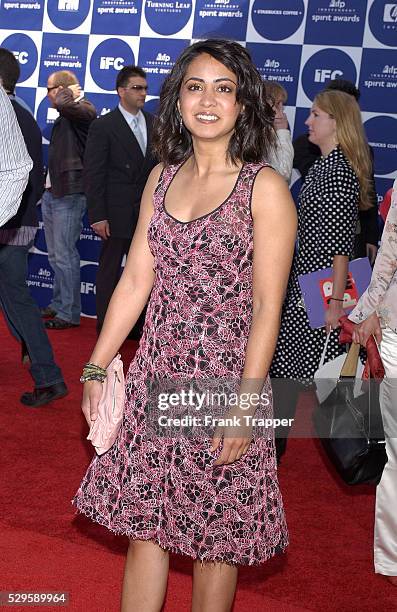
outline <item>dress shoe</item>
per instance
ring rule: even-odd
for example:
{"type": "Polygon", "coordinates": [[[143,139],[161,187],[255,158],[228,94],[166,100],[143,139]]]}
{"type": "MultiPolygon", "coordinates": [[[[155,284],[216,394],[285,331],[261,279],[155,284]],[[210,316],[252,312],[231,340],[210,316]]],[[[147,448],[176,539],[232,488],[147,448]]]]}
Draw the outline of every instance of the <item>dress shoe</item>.
{"type": "Polygon", "coordinates": [[[58,317],[54,317],[54,318],[46,320],[44,324],[47,329],[56,329],[58,330],[71,328],[80,326],[78,325],[80,324],[75,324],[69,321],[67,321],[58,317]]]}
{"type": "Polygon", "coordinates": [[[40,309],[40,313],[42,318],[46,318],[50,319],[56,317],[56,311],[55,311],[51,308],[47,306],[48,307],[42,308],[40,309]]]}
{"type": "Polygon", "coordinates": [[[65,396],[68,394],[68,389],[64,382],[60,382],[55,384],[48,387],[40,388],[34,388],[33,392],[26,392],[21,396],[20,401],[25,405],[31,407],[38,407],[65,396]]]}

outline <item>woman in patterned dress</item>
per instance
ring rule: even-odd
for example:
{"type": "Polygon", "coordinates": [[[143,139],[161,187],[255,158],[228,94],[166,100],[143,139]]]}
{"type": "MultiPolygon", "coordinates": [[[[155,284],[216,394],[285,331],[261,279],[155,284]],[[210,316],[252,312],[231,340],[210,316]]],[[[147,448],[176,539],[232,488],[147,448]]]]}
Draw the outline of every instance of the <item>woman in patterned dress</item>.
{"type": "MultiPolygon", "coordinates": [[[[276,378],[289,379],[275,384],[275,409],[277,416],[291,419],[294,415],[299,392],[302,387],[298,381],[311,379],[318,368],[327,333],[330,332],[326,360],[332,359],[342,353],[344,349],[338,342],[339,319],[344,313],[342,306],[348,268],[348,262],[353,250],[359,207],[365,210],[371,206],[372,186],[371,180],[372,164],[369,149],[364,132],[359,106],[353,96],[334,90],[325,90],[316,96],[309,117],[306,122],[309,129],[309,140],[321,149],[322,156],[310,168],[299,195],[298,247],[284,304],[279,338],[271,369],[271,375],[276,378]],[[329,267],[333,270],[333,290],[325,316],[324,328],[311,329],[298,281],[298,275],[309,273],[329,267]]],[[[286,437],[277,439],[278,458],[285,452],[286,437]]]]}
{"type": "Polygon", "coordinates": [[[349,316],[357,325],[352,335],[353,341],[366,346],[368,338],[372,335],[376,338],[385,370],[385,377],[380,388],[380,405],[385,435],[386,451],[388,459],[376,490],[374,542],[374,558],[375,572],[385,576],[397,588],[397,516],[396,512],[397,502],[397,178],[391,190],[391,205],[385,221],[380,248],[373,271],[370,284],[349,316]]]}
{"type": "MultiPolygon", "coordinates": [[[[192,610],[221,612],[231,609],[237,578],[237,565],[261,563],[287,546],[287,531],[277,478],[273,434],[262,430],[262,435],[255,436],[251,423],[240,420],[241,427],[233,428],[229,422],[219,424],[212,437],[188,434],[175,437],[148,430],[158,414],[147,382],[190,380],[205,386],[218,379],[239,380],[238,405],[226,408],[227,418],[239,420],[244,415],[272,417],[268,372],[278,334],[281,309],[291,264],[296,233],[296,213],[285,181],[261,160],[273,144],[272,111],[265,101],[262,81],[246,50],[234,41],[213,40],[196,43],[183,52],[163,86],[155,141],[161,164],[151,173],[143,196],[139,220],[123,275],[113,296],[99,340],[89,361],[104,368],[108,365],[138,317],[150,295],[142,340],[127,374],[124,418],[117,440],[106,454],[93,460],[74,500],[79,510],[115,532],[130,537],[123,584],[122,611],[160,611],[164,599],[168,573],[168,550],[194,558],[192,610]],[[256,407],[251,397],[264,391],[268,401],[256,407]],[[249,406],[243,413],[242,398],[248,392],[249,406]]],[[[89,424],[95,419],[102,384],[92,381],[85,383],[82,408],[89,424]]]]}

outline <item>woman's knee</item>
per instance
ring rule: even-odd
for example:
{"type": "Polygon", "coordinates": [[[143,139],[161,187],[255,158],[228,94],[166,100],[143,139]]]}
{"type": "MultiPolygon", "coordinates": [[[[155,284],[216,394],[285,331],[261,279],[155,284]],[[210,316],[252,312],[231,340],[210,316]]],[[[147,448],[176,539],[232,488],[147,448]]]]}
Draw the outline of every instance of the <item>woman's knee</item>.
{"type": "Polygon", "coordinates": [[[161,560],[167,561],[170,554],[156,543],[151,540],[137,540],[129,539],[129,554],[143,556],[148,556],[152,557],[155,556],[161,560]]]}

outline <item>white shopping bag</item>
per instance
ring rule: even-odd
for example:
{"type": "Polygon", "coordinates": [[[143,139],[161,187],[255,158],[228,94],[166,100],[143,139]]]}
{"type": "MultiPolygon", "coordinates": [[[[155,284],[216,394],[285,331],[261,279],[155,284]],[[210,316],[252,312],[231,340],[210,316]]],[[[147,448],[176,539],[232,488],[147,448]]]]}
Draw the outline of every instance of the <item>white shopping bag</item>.
{"type": "MultiPolygon", "coordinates": [[[[314,379],[316,386],[316,393],[319,403],[323,403],[326,399],[335,388],[340,376],[341,371],[345,361],[347,354],[346,352],[332,360],[324,363],[330,335],[329,333],[326,338],[325,344],[318,368],[314,375],[314,379]]],[[[364,366],[359,358],[356,373],[356,382],[354,388],[354,397],[357,397],[363,393],[361,389],[362,385],[362,377],[364,369],[364,366]]]]}

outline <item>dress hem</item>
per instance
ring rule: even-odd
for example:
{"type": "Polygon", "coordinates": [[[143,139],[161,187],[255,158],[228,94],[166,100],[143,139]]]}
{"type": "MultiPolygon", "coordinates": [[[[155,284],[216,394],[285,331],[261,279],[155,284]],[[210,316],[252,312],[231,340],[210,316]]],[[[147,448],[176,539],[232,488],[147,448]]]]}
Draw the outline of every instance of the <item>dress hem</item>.
{"type": "Polygon", "coordinates": [[[289,544],[288,540],[284,545],[279,544],[273,547],[267,549],[268,551],[264,558],[258,559],[252,559],[248,562],[234,561],[226,560],[220,557],[211,558],[193,554],[164,542],[159,537],[154,534],[142,534],[138,537],[137,533],[130,533],[121,529],[113,527],[104,519],[100,520],[92,517],[84,506],[73,498],[72,503],[76,508],[76,514],[81,513],[95,523],[103,526],[116,535],[125,536],[132,540],[151,541],[155,543],[166,552],[189,557],[194,561],[200,561],[201,564],[208,563],[223,563],[232,566],[258,566],[269,560],[277,554],[280,554],[285,552],[289,544]]]}

